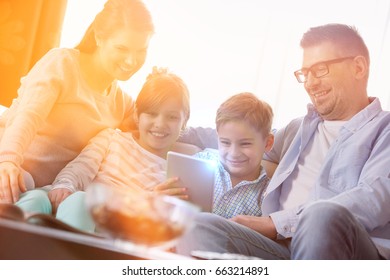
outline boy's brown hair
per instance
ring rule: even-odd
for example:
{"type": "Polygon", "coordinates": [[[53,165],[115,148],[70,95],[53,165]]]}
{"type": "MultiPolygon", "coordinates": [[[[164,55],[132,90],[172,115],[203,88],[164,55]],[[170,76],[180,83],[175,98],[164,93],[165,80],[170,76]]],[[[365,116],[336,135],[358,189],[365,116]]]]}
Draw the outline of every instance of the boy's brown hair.
{"type": "Polygon", "coordinates": [[[217,111],[216,118],[216,124],[217,132],[221,125],[231,121],[246,121],[255,129],[259,132],[261,132],[264,137],[267,137],[271,130],[272,123],[273,119],[273,113],[272,109],[269,104],[259,99],[253,94],[249,92],[244,92],[232,96],[225,101],[221,104],[217,111]]]}

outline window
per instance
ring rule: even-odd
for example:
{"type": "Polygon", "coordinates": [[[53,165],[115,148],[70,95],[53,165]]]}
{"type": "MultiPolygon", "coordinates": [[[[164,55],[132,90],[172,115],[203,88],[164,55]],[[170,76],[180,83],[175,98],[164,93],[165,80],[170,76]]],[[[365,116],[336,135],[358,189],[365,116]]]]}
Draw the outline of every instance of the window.
{"type": "MultiPolygon", "coordinates": [[[[191,92],[191,115],[189,126],[214,126],[215,113],[220,103],[231,95],[245,91],[252,92],[269,103],[274,109],[274,127],[278,128],[287,124],[289,120],[304,114],[309,100],[301,84],[297,83],[293,72],[301,67],[301,51],[298,44],[302,34],[311,26],[334,22],[344,23],[356,26],[365,40],[371,53],[371,70],[369,84],[369,95],[380,97],[384,109],[390,110],[390,85],[387,81],[386,73],[390,73],[390,2],[386,0],[371,1],[339,0],[318,1],[304,0],[291,1],[287,0],[264,1],[258,0],[166,0],[160,1],[144,0],[151,12],[156,26],[156,33],[151,43],[147,60],[143,68],[130,80],[122,84],[125,91],[135,97],[153,65],[168,67],[185,80],[191,92]]],[[[101,0],[68,0],[68,8],[64,24],[62,46],[72,47],[80,40],[84,32],[96,13],[100,10],[105,1],[101,0]]]]}

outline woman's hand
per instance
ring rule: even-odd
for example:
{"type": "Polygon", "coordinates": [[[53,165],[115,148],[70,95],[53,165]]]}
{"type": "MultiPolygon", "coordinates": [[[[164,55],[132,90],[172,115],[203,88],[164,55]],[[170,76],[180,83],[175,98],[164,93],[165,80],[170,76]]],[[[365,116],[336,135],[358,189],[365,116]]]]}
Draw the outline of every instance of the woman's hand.
{"type": "Polygon", "coordinates": [[[230,220],[238,223],[252,229],[269,238],[273,240],[276,240],[277,234],[276,228],[271,218],[272,217],[267,216],[263,217],[251,216],[243,215],[239,215],[230,219],[230,220]]]}
{"type": "Polygon", "coordinates": [[[175,177],[174,178],[170,178],[165,181],[165,182],[160,184],[155,187],[153,191],[161,195],[168,195],[177,197],[184,200],[188,200],[188,196],[186,187],[178,186],[177,183],[179,180],[179,178],[175,177]]]}
{"type": "Polygon", "coordinates": [[[26,192],[26,187],[25,185],[21,168],[17,166],[11,162],[2,162],[0,165],[0,202],[14,203],[18,201],[21,193],[26,192]]]}
{"type": "Polygon", "coordinates": [[[64,200],[70,195],[73,193],[69,190],[64,188],[58,188],[60,189],[56,189],[49,191],[48,196],[50,201],[52,205],[52,213],[55,214],[56,214],[59,204],[64,200]]]}

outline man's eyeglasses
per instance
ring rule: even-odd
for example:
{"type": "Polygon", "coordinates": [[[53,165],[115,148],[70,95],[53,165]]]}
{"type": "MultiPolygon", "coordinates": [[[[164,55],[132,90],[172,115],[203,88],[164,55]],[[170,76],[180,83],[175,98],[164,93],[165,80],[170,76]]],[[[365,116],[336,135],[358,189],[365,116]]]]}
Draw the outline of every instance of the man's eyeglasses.
{"type": "Polygon", "coordinates": [[[307,81],[309,72],[311,72],[314,77],[317,78],[323,77],[329,73],[329,65],[337,63],[339,63],[348,59],[352,59],[356,57],[354,56],[350,56],[346,57],[343,57],[325,61],[322,61],[315,64],[308,68],[303,68],[294,72],[294,74],[296,78],[299,83],[304,83],[307,81]]]}

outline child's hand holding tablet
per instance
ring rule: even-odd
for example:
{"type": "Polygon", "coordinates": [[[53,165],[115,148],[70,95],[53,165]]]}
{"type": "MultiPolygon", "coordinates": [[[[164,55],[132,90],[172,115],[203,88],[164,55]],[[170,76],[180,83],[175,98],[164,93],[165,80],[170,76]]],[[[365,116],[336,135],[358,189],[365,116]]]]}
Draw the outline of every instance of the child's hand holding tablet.
{"type": "Polygon", "coordinates": [[[178,177],[179,179],[177,184],[181,187],[187,188],[189,197],[189,201],[201,207],[201,210],[205,212],[211,212],[213,203],[213,194],[215,171],[215,166],[214,162],[208,160],[196,158],[191,156],[170,151],[167,156],[167,178],[178,177]]]}

